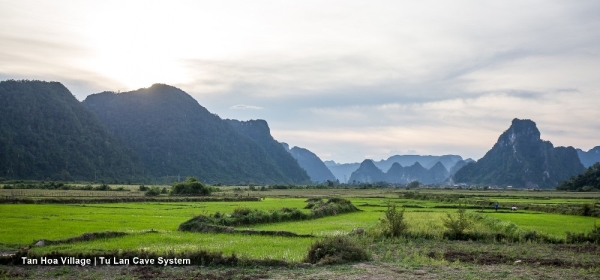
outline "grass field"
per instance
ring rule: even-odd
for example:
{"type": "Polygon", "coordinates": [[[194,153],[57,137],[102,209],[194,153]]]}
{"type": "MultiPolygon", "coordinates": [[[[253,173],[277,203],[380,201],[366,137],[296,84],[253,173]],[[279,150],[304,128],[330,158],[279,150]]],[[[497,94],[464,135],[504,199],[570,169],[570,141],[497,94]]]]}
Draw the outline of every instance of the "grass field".
{"type": "MultiPolygon", "coordinates": [[[[267,198],[259,202],[205,202],[183,203],[125,203],[70,205],[66,204],[28,204],[24,205],[0,204],[0,244],[22,246],[36,240],[45,239],[55,240],[68,238],[88,232],[111,231],[138,232],[150,230],[157,230],[165,232],[173,232],[183,222],[198,214],[231,213],[235,208],[242,207],[264,210],[273,210],[285,207],[303,209],[306,203],[304,198],[267,198]]],[[[377,225],[389,201],[401,205],[419,205],[424,208],[407,208],[406,219],[409,225],[409,231],[425,233],[439,236],[444,229],[441,221],[446,213],[456,211],[449,208],[430,208],[437,205],[446,205],[441,203],[417,200],[384,198],[352,198],[351,201],[363,211],[308,221],[268,224],[243,227],[264,230],[285,230],[301,234],[309,234],[324,236],[348,233],[356,228],[371,228],[377,225]]],[[[592,228],[597,219],[586,217],[526,212],[496,213],[490,210],[487,215],[512,222],[524,230],[535,230],[564,238],[565,231],[583,232],[592,228]]]]}
{"type": "MultiPolygon", "coordinates": [[[[398,190],[274,190],[263,192],[234,192],[234,188],[224,188],[217,196],[238,195],[269,195],[261,201],[243,202],[157,202],[70,204],[0,204],[0,253],[7,252],[29,245],[38,240],[61,240],[92,232],[115,231],[128,233],[124,236],[35,247],[28,252],[37,255],[59,252],[70,254],[124,251],[178,252],[211,251],[248,259],[267,259],[298,263],[302,261],[312,243],[327,236],[346,235],[358,228],[375,233],[389,203],[406,206],[404,215],[408,234],[417,239],[403,238],[392,241],[356,236],[356,242],[362,243],[373,257],[372,264],[400,267],[407,269],[444,267],[452,265],[462,268],[461,262],[476,264],[490,262],[502,264],[518,260],[521,253],[527,256],[526,262],[560,260],[559,267],[578,268],[583,275],[595,275],[600,272],[600,263],[592,256],[600,254],[600,247],[595,245],[581,254],[575,254],[540,243],[525,243],[520,247],[507,244],[494,247],[492,243],[449,241],[444,238],[445,227],[443,221],[449,213],[453,215],[461,202],[441,202],[433,200],[401,198],[398,190]],[[309,234],[315,237],[292,237],[215,233],[182,232],[177,230],[179,225],[197,215],[228,214],[241,207],[269,211],[285,207],[305,210],[307,197],[327,197],[345,196],[362,211],[303,221],[248,225],[237,228],[267,231],[285,231],[301,234],[309,234]],[[588,263],[584,266],[576,265],[575,260],[588,263]],[[494,251],[492,261],[485,255],[494,251]]],[[[520,231],[535,231],[559,239],[564,239],[566,231],[587,232],[600,222],[599,218],[525,211],[495,211],[488,206],[482,213],[480,209],[470,209],[466,212],[489,217],[515,226],[520,231]]],[[[516,203],[581,205],[598,203],[595,194],[532,192],[496,192],[432,190],[419,190],[419,192],[437,195],[465,195],[466,199],[498,201],[502,204],[516,203]]],[[[474,221],[468,231],[493,234],[497,231],[486,223],[474,221]]],[[[557,278],[564,278],[565,272],[551,272],[557,278]]],[[[471,272],[462,272],[463,277],[471,272]]],[[[480,277],[488,274],[473,274],[480,277]]],[[[492,273],[488,276],[503,275],[492,273]]]]}
{"type": "Polygon", "coordinates": [[[173,252],[191,252],[201,250],[217,252],[223,252],[226,256],[234,253],[240,257],[254,259],[274,259],[295,262],[301,261],[306,254],[307,249],[314,240],[310,238],[296,238],[233,234],[194,233],[171,231],[161,231],[154,233],[138,233],[118,238],[103,239],[73,244],[56,245],[35,249],[34,252],[41,254],[56,251],[73,254],[81,252],[100,252],[128,250],[142,250],[160,253],[173,252]]]}
{"type": "Polygon", "coordinates": [[[521,229],[541,232],[560,237],[564,237],[566,231],[575,232],[585,232],[591,230],[595,224],[600,224],[600,219],[591,217],[574,216],[554,214],[538,213],[496,213],[490,212],[487,215],[516,224],[521,229]]]}

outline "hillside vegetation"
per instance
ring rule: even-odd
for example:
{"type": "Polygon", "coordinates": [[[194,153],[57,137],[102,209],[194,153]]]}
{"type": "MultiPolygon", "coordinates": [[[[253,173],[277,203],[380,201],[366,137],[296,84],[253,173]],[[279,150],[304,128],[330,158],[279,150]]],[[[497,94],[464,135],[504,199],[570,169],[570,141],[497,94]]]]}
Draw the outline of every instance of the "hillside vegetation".
{"type": "Polygon", "coordinates": [[[595,163],[582,173],[560,184],[557,188],[559,190],[586,191],[596,191],[600,190],[600,163],[595,163]]]}
{"type": "Polygon", "coordinates": [[[9,81],[0,82],[0,178],[15,179],[60,180],[128,180],[140,176],[143,168],[134,155],[120,144],[96,117],[82,106],[66,87],[57,82],[29,81],[9,81]]]}
{"type": "MultiPolygon", "coordinates": [[[[161,84],[156,84],[151,87],[124,93],[105,92],[88,96],[83,103],[92,112],[105,124],[112,133],[141,157],[147,168],[149,173],[156,177],[175,176],[179,175],[197,177],[201,182],[234,184],[245,183],[303,183],[308,181],[308,177],[295,162],[282,166],[278,166],[279,159],[274,159],[265,148],[251,138],[236,131],[236,129],[216,115],[211,113],[188,94],[177,88],[161,84]]],[[[282,150],[283,156],[290,156],[282,150]]]]}
{"type": "Polygon", "coordinates": [[[458,183],[485,184],[505,186],[536,188],[554,188],[562,181],[585,170],[574,148],[570,147],[555,147],[548,141],[540,140],[540,132],[533,121],[514,119],[510,128],[501,135],[495,145],[480,160],[468,164],[456,172],[453,180],[458,183]]]}

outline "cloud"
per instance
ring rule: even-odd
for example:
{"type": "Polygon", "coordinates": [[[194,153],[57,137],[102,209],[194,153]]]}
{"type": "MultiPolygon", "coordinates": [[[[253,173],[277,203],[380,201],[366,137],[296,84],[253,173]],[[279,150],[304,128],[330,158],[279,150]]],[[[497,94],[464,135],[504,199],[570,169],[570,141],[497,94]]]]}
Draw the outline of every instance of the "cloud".
{"type": "Polygon", "coordinates": [[[160,2],[152,3],[130,1],[126,4],[106,1],[95,4],[54,1],[50,4],[32,5],[28,2],[0,2],[0,78],[50,79],[62,82],[81,99],[87,94],[107,90],[126,90],[133,85],[160,82],[174,85],[191,94],[207,109],[225,118],[267,120],[276,139],[310,149],[324,159],[333,159],[337,162],[360,161],[365,157],[386,158],[393,152],[414,150],[424,154],[459,154],[477,159],[486,152],[515,117],[536,120],[543,137],[557,145],[572,145],[586,149],[598,145],[600,81],[595,73],[600,73],[600,2],[596,1],[422,1],[416,2],[388,1],[328,3],[307,0],[295,2],[248,3],[244,1],[205,3],[181,1],[174,5],[160,2]]]}
{"type": "Polygon", "coordinates": [[[262,107],[250,105],[235,105],[229,108],[232,109],[244,109],[259,110],[263,109],[262,107]]]}

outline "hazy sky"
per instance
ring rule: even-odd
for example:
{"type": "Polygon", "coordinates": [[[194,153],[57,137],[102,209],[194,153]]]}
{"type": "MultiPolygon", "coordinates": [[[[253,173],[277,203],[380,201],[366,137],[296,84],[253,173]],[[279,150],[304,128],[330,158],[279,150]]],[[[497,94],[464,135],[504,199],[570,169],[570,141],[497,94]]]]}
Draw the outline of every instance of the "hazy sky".
{"type": "Polygon", "coordinates": [[[367,158],[378,160],[396,154],[457,154],[479,160],[515,118],[527,118],[536,121],[543,138],[559,146],[572,146],[588,150],[600,143],[600,1],[306,1],[0,1],[0,79],[34,79],[63,82],[80,101],[90,94],[108,90],[129,91],[159,83],[174,85],[189,93],[210,111],[224,118],[267,120],[275,139],[312,150],[324,160],[334,159],[338,162],[357,162],[367,158]]]}

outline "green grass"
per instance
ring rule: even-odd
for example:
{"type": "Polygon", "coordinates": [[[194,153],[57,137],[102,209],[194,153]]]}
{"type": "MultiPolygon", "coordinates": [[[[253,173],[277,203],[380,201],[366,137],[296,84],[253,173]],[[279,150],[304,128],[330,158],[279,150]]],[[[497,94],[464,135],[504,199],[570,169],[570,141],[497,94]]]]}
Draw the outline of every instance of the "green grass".
{"type": "MultiPolygon", "coordinates": [[[[552,244],[533,242],[498,242],[454,241],[443,239],[444,227],[442,221],[447,214],[456,212],[455,208],[434,208],[441,205],[457,207],[457,202],[440,202],[425,200],[399,198],[396,190],[343,190],[277,190],[262,192],[244,192],[239,195],[275,195],[261,201],[247,202],[152,202],[73,205],[57,204],[0,204],[0,249],[16,248],[40,239],[58,240],[77,236],[87,232],[114,231],[129,232],[127,236],[31,248],[31,254],[42,254],[57,251],[65,254],[96,253],[129,250],[144,250],[158,253],[173,252],[191,252],[203,250],[252,259],[273,259],[298,263],[305,257],[311,244],[322,237],[348,233],[356,228],[375,229],[389,202],[402,206],[411,205],[404,213],[409,235],[394,239],[383,239],[373,234],[358,235],[350,237],[366,248],[372,258],[370,262],[321,268],[298,266],[283,275],[269,274],[282,269],[263,268],[269,273],[256,275],[285,279],[333,279],[356,276],[367,279],[379,276],[391,278],[417,278],[423,275],[440,279],[543,278],[566,279],[595,279],[599,276],[598,246],[588,244],[552,244]],[[306,197],[330,197],[335,195],[347,197],[362,211],[306,221],[256,225],[239,227],[261,230],[280,230],[318,236],[313,238],[181,232],[176,230],[181,223],[199,214],[230,213],[236,208],[241,207],[263,210],[273,210],[285,207],[304,209],[306,197]],[[455,260],[452,256],[467,257],[474,256],[475,260],[455,260]],[[494,263],[477,262],[495,257],[494,263]],[[554,267],[557,261],[563,266],[554,267]],[[429,238],[413,238],[424,235],[429,238]]],[[[498,225],[514,223],[522,231],[533,230],[560,238],[565,238],[565,231],[578,232],[589,231],[600,219],[580,216],[540,213],[520,210],[516,212],[494,212],[489,206],[482,214],[490,217],[498,225]]],[[[436,195],[451,194],[465,194],[468,201],[479,200],[500,201],[501,206],[510,207],[510,203],[551,205],[564,204],[575,205],[598,202],[598,194],[563,193],[555,192],[418,190],[436,195]]],[[[0,277],[51,278],[61,277],[72,278],[143,278],[148,276],[137,268],[131,268],[132,274],[119,272],[111,275],[99,273],[130,268],[125,266],[108,269],[92,269],[64,271],[75,267],[15,267],[0,268],[0,277]],[[89,270],[96,274],[84,276],[89,270]]],[[[210,267],[177,267],[172,270],[144,267],[143,271],[157,272],[156,278],[211,278],[207,275],[199,276],[199,272],[206,273],[210,267]],[[195,270],[177,277],[168,273],[174,271],[181,272],[187,269],[195,270]]],[[[469,231],[494,234],[490,226],[477,221],[469,231]]],[[[224,268],[218,267],[215,273],[231,279],[230,274],[219,274],[224,268]]],[[[217,196],[234,192],[230,187],[217,196]]],[[[480,212],[475,209],[467,209],[469,213],[480,212]]]]}
{"type": "Polygon", "coordinates": [[[241,229],[250,228],[258,230],[285,231],[291,231],[298,234],[310,234],[318,236],[328,236],[346,234],[359,227],[368,228],[376,225],[380,216],[381,218],[381,213],[373,212],[355,212],[311,220],[303,221],[257,225],[249,227],[238,227],[241,229]]]}
{"type": "MultiPolygon", "coordinates": [[[[44,205],[30,204],[22,205],[0,204],[0,243],[9,244],[27,244],[39,239],[62,239],[79,235],[88,232],[95,232],[108,230],[133,232],[153,229],[173,231],[183,222],[192,217],[201,214],[211,214],[216,212],[229,213],[238,207],[246,207],[263,210],[279,209],[283,207],[302,208],[306,205],[304,198],[267,198],[260,202],[201,202],[179,203],[126,203],[71,205],[44,205]]],[[[442,204],[434,202],[404,199],[372,198],[351,198],[352,202],[364,212],[347,214],[308,221],[258,225],[251,228],[266,230],[286,230],[302,234],[331,235],[349,231],[358,227],[369,228],[377,224],[388,201],[403,205],[407,204],[414,205],[419,204],[428,207],[442,204]]],[[[591,228],[595,219],[586,217],[550,214],[502,213],[492,213],[488,215],[516,223],[523,230],[535,230],[564,237],[566,231],[583,232],[591,228]]],[[[456,211],[452,209],[420,208],[407,208],[407,220],[409,224],[409,231],[414,232],[436,233],[440,231],[442,213],[456,211]]]]}
{"type": "MultiPolygon", "coordinates": [[[[285,207],[304,209],[306,198],[267,198],[258,202],[225,202],[119,203],[75,205],[53,204],[0,204],[0,247],[12,247],[30,244],[35,240],[44,239],[57,240],[77,236],[87,232],[118,231],[132,233],[125,237],[36,248],[35,251],[58,250],[71,252],[121,249],[166,251],[173,250],[195,250],[199,249],[221,251],[256,258],[266,258],[271,255],[274,259],[296,260],[305,253],[312,238],[293,238],[216,234],[184,233],[176,231],[179,225],[192,217],[200,214],[231,213],[235,208],[244,207],[262,210],[273,210],[285,207]],[[159,230],[158,234],[142,234],[149,230],[159,230]],[[264,246],[272,249],[259,249],[264,246]]],[[[377,226],[389,201],[398,205],[418,205],[423,208],[406,208],[405,218],[408,224],[408,233],[414,236],[424,236],[441,238],[445,229],[442,222],[447,213],[453,213],[457,209],[445,208],[432,208],[437,205],[448,205],[448,203],[389,197],[354,197],[349,199],[362,211],[306,221],[254,225],[239,229],[251,228],[259,230],[276,230],[289,231],[300,234],[311,234],[319,237],[346,234],[357,228],[371,229],[377,226]]],[[[562,238],[566,237],[564,231],[583,232],[590,230],[597,218],[554,214],[544,214],[521,211],[514,213],[498,213],[488,210],[484,214],[501,220],[513,222],[522,230],[533,230],[562,238]]],[[[492,232],[487,226],[475,223],[471,230],[478,232],[492,232]]]]}
{"type": "Polygon", "coordinates": [[[595,222],[600,225],[600,219],[591,217],[539,213],[535,214],[529,213],[517,213],[487,213],[489,216],[497,218],[501,220],[513,222],[515,224],[522,230],[536,231],[552,235],[563,238],[566,236],[565,231],[575,232],[586,232],[592,229],[595,222]]]}
{"type": "Polygon", "coordinates": [[[547,205],[570,204],[593,204],[598,202],[598,199],[586,198],[526,198],[499,198],[494,197],[489,200],[494,202],[497,201],[505,207],[510,207],[511,203],[523,204],[542,205],[547,205]]]}
{"type": "Polygon", "coordinates": [[[255,259],[274,259],[298,262],[303,258],[314,239],[310,238],[299,238],[230,234],[194,233],[171,231],[161,231],[157,233],[134,234],[123,237],[97,240],[86,242],[48,246],[40,248],[33,248],[31,252],[41,254],[56,251],[75,254],[79,252],[91,253],[130,250],[144,250],[160,253],[171,252],[190,252],[202,250],[216,252],[223,252],[226,256],[234,253],[239,257],[255,259]]]}
{"type": "Polygon", "coordinates": [[[120,203],[76,205],[50,204],[0,204],[0,243],[9,244],[27,244],[40,239],[62,239],[79,235],[88,232],[111,231],[136,231],[156,229],[161,230],[176,230],[180,224],[192,217],[201,214],[211,214],[216,212],[227,213],[238,207],[249,207],[263,210],[278,209],[285,207],[303,208],[306,204],[303,199],[291,198],[289,199],[266,199],[260,202],[208,202],[174,203],[120,203]]]}

